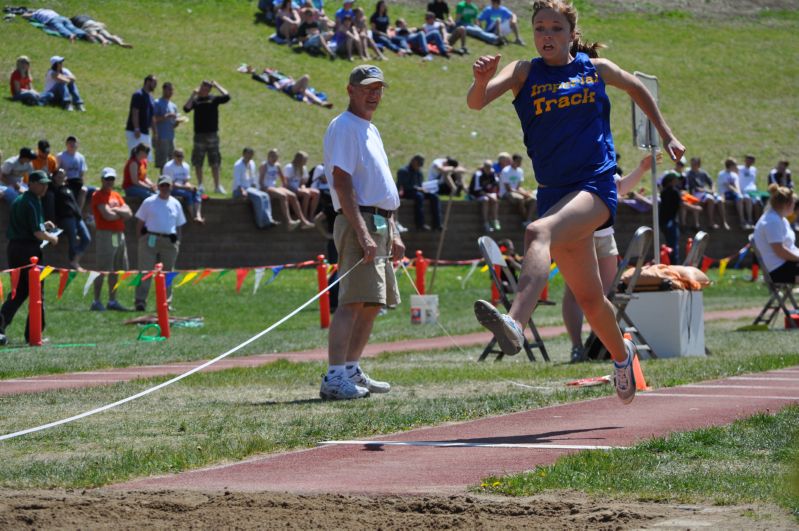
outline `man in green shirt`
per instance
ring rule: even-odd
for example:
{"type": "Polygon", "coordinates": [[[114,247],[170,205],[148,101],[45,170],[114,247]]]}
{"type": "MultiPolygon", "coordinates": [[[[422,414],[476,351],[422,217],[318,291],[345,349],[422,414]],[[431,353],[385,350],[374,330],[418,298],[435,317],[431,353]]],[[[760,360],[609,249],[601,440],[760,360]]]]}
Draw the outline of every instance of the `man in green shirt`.
{"type": "MultiPolygon", "coordinates": [[[[39,170],[29,173],[29,189],[15,199],[11,206],[10,217],[7,232],[8,243],[7,252],[9,269],[30,265],[30,258],[34,256],[39,257],[39,264],[42,265],[42,255],[41,242],[58,243],[58,237],[50,232],[56,227],[50,222],[45,222],[41,200],[46,193],[50,179],[44,171],[39,170]]],[[[28,297],[29,287],[27,276],[28,269],[22,269],[15,292],[12,287],[5,302],[0,309],[0,345],[5,345],[7,341],[5,330],[11,323],[17,311],[28,297]]],[[[28,322],[26,323],[25,334],[26,343],[29,338],[28,322]]],[[[43,307],[42,314],[42,329],[45,323],[43,307]]]]}
{"type": "Polygon", "coordinates": [[[497,34],[487,31],[482,28],[477,20],[479,14],[479,10],[472,0],[462,0],[456,6],[456,17],[455,21],[456,25],[465,27],[467,35],[487,43],[501,46],[503,42],[497,34]]]}

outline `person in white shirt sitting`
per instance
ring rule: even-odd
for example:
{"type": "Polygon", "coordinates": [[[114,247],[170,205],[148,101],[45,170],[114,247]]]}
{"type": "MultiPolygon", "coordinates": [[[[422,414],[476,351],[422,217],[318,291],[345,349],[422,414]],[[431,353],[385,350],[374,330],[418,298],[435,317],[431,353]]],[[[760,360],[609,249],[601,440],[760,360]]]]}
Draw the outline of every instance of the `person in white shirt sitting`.
{"type": "Polygon", "coordinates": [[[271,212],[271,202],[268,194],[258,188],[256,168],[253,158],[255,154],[253,148],[245,147],[242,152],[242,157],[235,162],[233,174],[234,174],[232,197],[236,199],[240,198],[249,200],[253,206],[255,217],[255,223],[258,228],[266,228],[279,224],[273,218],[271,212]]]}
{"type": "Polygon", "coordinates": [[[524,219],[521,226],[525,227],[531,222],[534,215],[535,201],[535,194],[531,191],[525,189],[521,185],[524,179],[524,171],[522,167],[523,156],[519,154],[514,154],[510,165],[505,166],[500,173],[500,197],[510,201],[518,210],[520,214],[524,219]]]}
{"type": "Polygon", "coordinates": [[[172,179],[172,195],[183,199],[190,210],[193,220],[198,223],[204,224],[205,220],[202,216],[201,212],[202,196],[197,187],[190,183],[190,165],[184,161],[185,156],[183,150],[178,148],[174,150],[172,159],[165,164],[162,173],[172,179]]]}
{"type": "Polygon", "coordinates": [[[726,201],[733,201],[735,205],[741,226],[745,230],[751,230],[753,227],[752,212],[752,201],[750,197],[742,193],[737,170],[738,166],[736,160],[729,158],[725,160],[725,169],[719,172],[717,179],[719,193],[721,194],[726,201]]]}
{"type": "Polygon", "coordinates": [[[754,235],[754,244],[761,256],[764,266],[773,282],[778,283],[799,283],[799,249],[795,244],[796,235],[790,224],[786,218],[793,213],[796,202],[796,197],[791,189],[777,184],[771,184],[768,189],[770,196],[768,207],[755,226],[754,235]]]}

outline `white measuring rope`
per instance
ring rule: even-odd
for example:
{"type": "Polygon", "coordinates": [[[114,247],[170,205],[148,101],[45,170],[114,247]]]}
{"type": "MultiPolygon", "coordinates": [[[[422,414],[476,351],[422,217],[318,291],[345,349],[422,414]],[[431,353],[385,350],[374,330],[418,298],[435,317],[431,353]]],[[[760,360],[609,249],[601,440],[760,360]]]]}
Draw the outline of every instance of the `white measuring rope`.
{"type": "MultiPolygon", "coordinates": [[[[160,384],[123,399],[71,417],[39,426],[0,436],[0,441],[7,440],[72,422],[122,405],[152,393],[179,381],[214,364],[267,334],[297,314],[309,305],[317,300],[348,275],[359,265],[363,262],[362,258],[350,269],[341,275],[325,289],[321,291],[302,305],[266,329],[253,336],[239,345],[216,357],[186,372],[160,384]]],[[[375,257],[379,259],[388,257],[375,257]]]]}
{"type": "MultiPolygon", "coordinates": [[[[547,387],[537,386],[532,386],[503,378],[498,379],[502,381],[522,388],[538,390],[545,389],[551,389],[547,387]]],[[[455,347],[459,349],[461,353],[468,354],[455,340],[453,336],[448,331],[437,319],[436,322],[441,329],[450,340],[455,347]]],[[[413,279],[410,275],[403,261],[400,261],[405,274],[418,295],[422,295],[419,291],[413,279]]]]}

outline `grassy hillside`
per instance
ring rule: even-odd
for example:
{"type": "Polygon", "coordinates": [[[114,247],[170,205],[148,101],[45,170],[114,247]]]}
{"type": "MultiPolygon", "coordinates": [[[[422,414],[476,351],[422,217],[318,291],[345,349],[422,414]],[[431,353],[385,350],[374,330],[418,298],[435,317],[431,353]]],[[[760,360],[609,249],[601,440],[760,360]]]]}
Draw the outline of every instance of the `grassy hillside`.
{"type": "MultiPolygon", "coordinates": [[[[68,134],[79,136],[90,166],[91,180],[96,180],[99,169],[108,164],[120,170],[126,158],[124,127],[130,94],[139,87],[144,76],[151,72],[176,84],[175,102],[181,105],[202,78],[215,78],[232,93],[233,101],[220,109],[224,182],[230,182],[232,165],[244,145],[252,145],[262,157],[268,148],[279,147],[285,163],[298,148],[310,152],[312,164],[322,158],[321,140],[328,121],[346,106],[345,80],[353,64],[340,60],[333,62],[296,53],[266,41],[274,29],[254,22],[255,1],[227,0],[116,0],[112,2],[63,1],[31,2],[29,6],[50,6],[66,16],[87,12],[133,43],[133,50],[70,42],[47,35],[20,19],[2,25],[0,68],[7,77],[17,55],[26,54],[32,58],[36,87],[40,89],[50,55],[61,54],[77,78],[89,112],[67,113],[55,108],[31,108],[0,99],[0,148],[7,156],[45,136],[58,149],[68,134]],[[314,86],[328,93],[336,107],[334,111],[297,103],[235,71],[243,61],[259,67],[270,66],[293,75],[310,74],[314,86]]],[[[609,44],[604,55],[630,71],[640,70],[660,77],[661,105],[673,129],[688,148],[688,154],[702,156],[707,170],[715,175],[724,157],[755,153],[763,175],[778,158],[796,159],[799,134],[799,99],[794,86],[799,77],[799,15],[795,10],[745,18],[700,19],[678,11],[642,14],[626,13],[605,15],[587,2],[580,2],[585,8],[582,18],[585,37],[609,44]]],[[[478,53],[493,53],[495,49],[470,40],[471,56],[429,62],[393,56],[383,66],[391,86],[374,121],[381,131],[393,168],[399,168],[416,151],[429,156],[451,154],[470,166],[501,151],[523,151],[517,120],[507,95],[481,113],[466,109],[465,93],[471,79],[471,63],[478,53]]],[[[631,145],[629,97],[613,90],[613,123],[616,143],[628,169],[640,155],[631,145]]],[[[528,14],[522,16],[526,47],[510,46],[502,50],[503,61],[535,55],[528,14]]],[[[414,25],[422,21],[423,1],[390,3],[391,17],[404,16],[414,25]]],[[[190,124],[179,130],[177,145],[191,148],[190,124]]],[[[369,14],[375,2],[362,1],[369,14]]]]}

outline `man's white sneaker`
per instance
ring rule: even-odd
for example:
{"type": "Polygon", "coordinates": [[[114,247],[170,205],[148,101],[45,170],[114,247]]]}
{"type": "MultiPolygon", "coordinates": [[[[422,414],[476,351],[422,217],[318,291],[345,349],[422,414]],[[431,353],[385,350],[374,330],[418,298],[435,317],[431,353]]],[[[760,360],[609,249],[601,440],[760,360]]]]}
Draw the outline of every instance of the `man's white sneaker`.
{"type": "Polygon", "coordinates": [[[475,315],[480,324],[493,333],[501,349],[505,355],[514,355],[520,351],[524,341],[523,331],[515,321],[508,315],[500,313],[495,307],[488,302],[483,300],[479,300],[474,303],[474,309],[475,315]]]}
{"type": "Polygon", "coordinates": [[[391,387],[389,383],[375,380],[371,378],[359,368],[358,368],[354,374],[349,377],[350,382],[359,387],[364,388],[373,393],[387,393],[390,391],[391,387]]]}
{"type": "Polygon", "coordinates": [[[616,391],[618,396],[625,405],[631,403],[635,396],[636,390],[636,386],[633,368],[633,359],[637,352],[635,344],[630,340],[624,339],[625,348],[628,356],[624,364],[620,365],[614,361],[615,376],[614,380],[616,391]]]}
{"type": "Polygon", "coordinates": [[[323,377],[320,389],[320,397],[324,400],[347,400],[368,397],[370,393],[368,389],[355,385],[352,381],[341,374],[333,376],[327,375],[323,377]]]}

